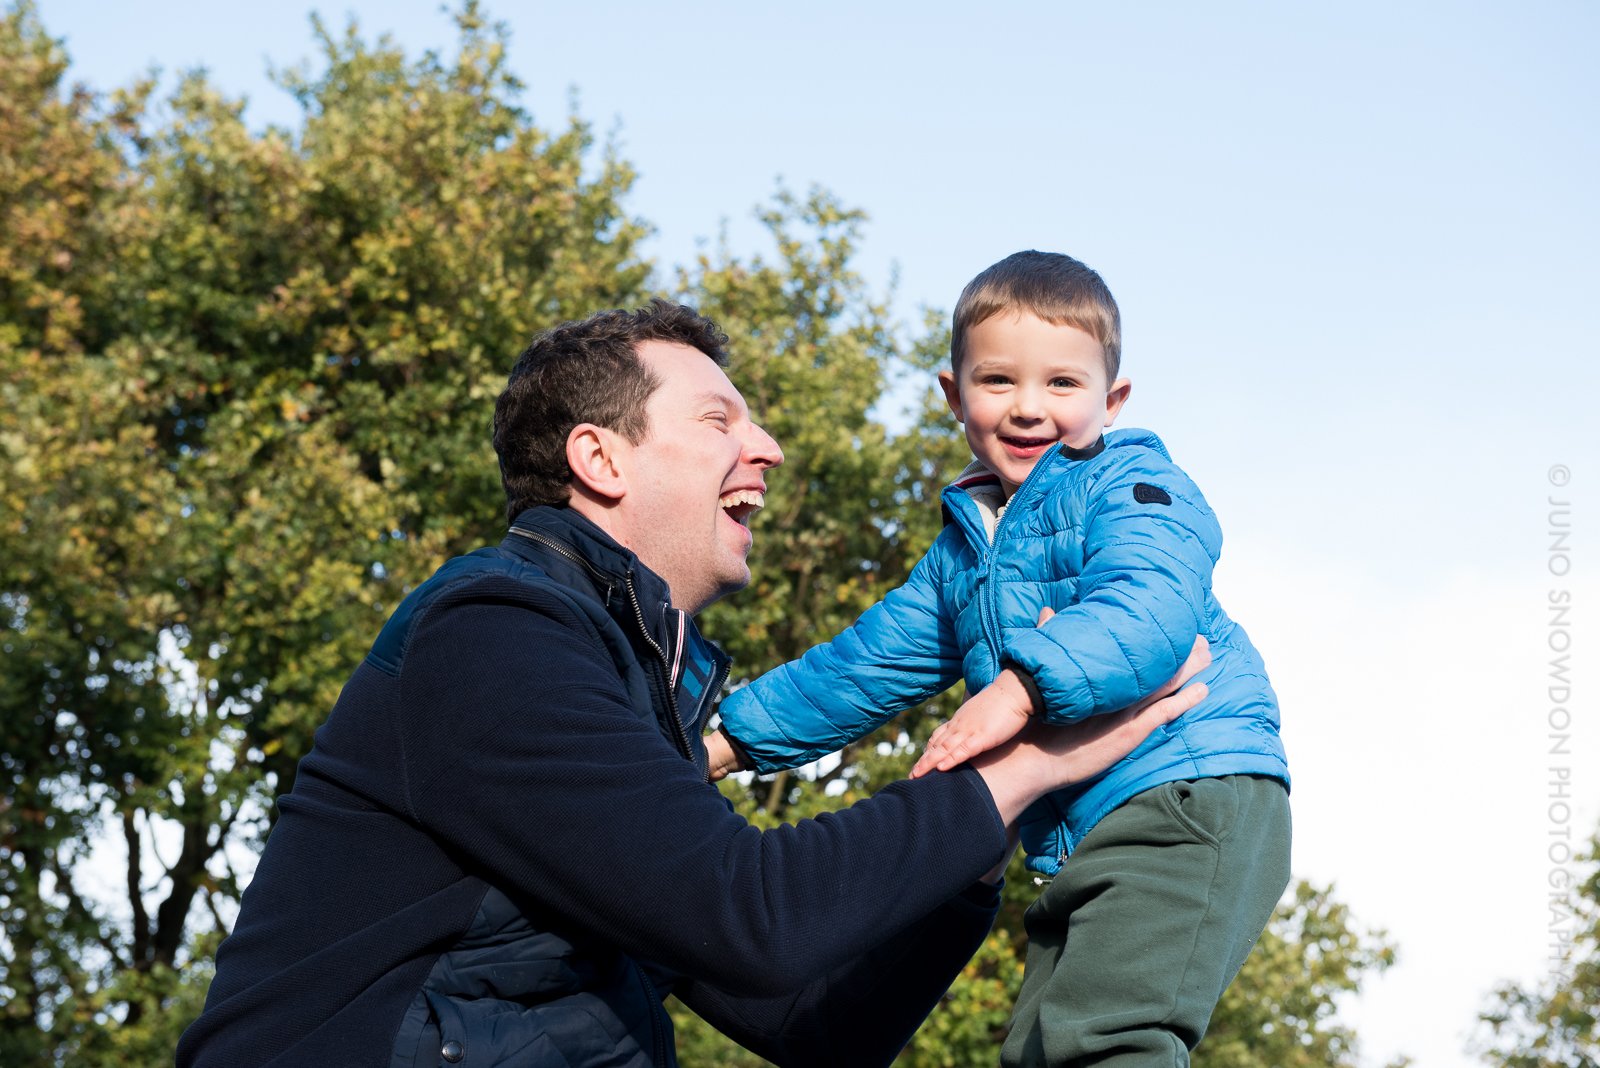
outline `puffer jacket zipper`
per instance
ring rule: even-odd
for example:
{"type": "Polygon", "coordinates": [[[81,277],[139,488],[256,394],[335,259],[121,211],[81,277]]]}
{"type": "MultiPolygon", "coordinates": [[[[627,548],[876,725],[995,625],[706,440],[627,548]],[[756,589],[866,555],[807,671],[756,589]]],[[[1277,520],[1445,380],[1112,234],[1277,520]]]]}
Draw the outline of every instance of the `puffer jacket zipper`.
{"type": "Polygon", "coordinates": [[[985,638],[990,647],[996,672],[1002,668],[1002,636],[998,625],[997,584],[993,569],[1010,517],[1015,514],[1014,505],[1025,496],[1045,468],[1051,466],[1060,454],[1059,449],[1053,449],[1037,462],[1017,490],[1002,507],[1003,512],[997,520],[994,534],[985,550],[983,561],[982,586],[980,593],[980,617],[985,638]]]}

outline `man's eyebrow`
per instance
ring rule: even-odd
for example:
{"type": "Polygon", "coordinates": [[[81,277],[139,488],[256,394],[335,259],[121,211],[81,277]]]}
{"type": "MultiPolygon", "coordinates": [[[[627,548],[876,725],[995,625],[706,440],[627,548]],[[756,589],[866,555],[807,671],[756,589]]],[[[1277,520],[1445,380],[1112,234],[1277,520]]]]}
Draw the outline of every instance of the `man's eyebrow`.
{"type": "Polygon", "coordinates": [[[742,407],[739,400],[732,395],[719,391],[712,390],[701,393],[695,396],[694,401],[696,405],[709,403],[721,405],[726,408],[737,411],[742,407]]]}

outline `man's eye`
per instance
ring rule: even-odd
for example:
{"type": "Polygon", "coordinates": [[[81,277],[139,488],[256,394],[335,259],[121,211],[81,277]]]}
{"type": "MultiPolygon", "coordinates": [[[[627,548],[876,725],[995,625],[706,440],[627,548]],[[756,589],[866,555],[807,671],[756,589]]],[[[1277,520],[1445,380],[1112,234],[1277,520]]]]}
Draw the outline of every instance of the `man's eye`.
{"type": "Polygon", "coordinates": [[[706,415],[705,419],[722,429],[726,430],[730,424],[729,416],[723,412],[713,412],[706,415]]]}

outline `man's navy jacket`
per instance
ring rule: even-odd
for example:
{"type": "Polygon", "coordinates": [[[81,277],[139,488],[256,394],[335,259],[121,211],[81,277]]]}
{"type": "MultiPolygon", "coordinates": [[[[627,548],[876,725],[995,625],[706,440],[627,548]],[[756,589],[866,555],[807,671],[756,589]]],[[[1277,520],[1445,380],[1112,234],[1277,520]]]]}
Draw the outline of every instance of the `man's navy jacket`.
{"type": "Polygon", "coordinates": [[[749,827],[705,779],[702,722],[726,674],[726,660],[670,602],[666,585],[589,521],[566,508],[524,511],[502,544],[450,561],[403,602],[345,688],[287,795],[230,937],[221,945],[205,1011],[179,1043],[178,1065],[668,1066],[677,1063],[663,998],[670,992],[743,1045],[780,1064],[887,1064],[982,940],[994,916],[995,890],[973,881],[1001,857],[1006,835],[985,785],[969,768],[891,786],[848,810],[764,832],[749,827]]]}

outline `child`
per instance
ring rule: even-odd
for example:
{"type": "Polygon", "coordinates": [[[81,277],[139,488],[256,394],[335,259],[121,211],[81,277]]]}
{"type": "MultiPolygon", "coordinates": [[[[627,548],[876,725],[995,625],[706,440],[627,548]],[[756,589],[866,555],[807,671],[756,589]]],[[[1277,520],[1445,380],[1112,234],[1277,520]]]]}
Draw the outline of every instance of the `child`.
{"type": "Polygon", "coordinates": [[[1118,377],[1121,317],[1100,276],[1071,257],[1029,251],[1013,255],[980,274],[964,289],[954,313],[951,367],[938,380],[977,460],[943,493],[947,526],[907,580],[836,639],[765,675],[722,702],[722,726],[710,741],[715,776],[742,765],[765,772],[813,761],[965,678],[971,698],[934,736],[913,774],[951,767],[1014,736],[1031,717],[1062,725],[1134,704],[1170,678],[1203,634],[1214,660],[1200,676],[1210,695],[1099,778],[1040,801],[1021,827],[1028,868],[1054,878],[1024,917],[1029,943],[1025,977],[1001,1059],[1004,1065],[1183,1065],[1288,882],[1290,819],[1276,701],[1257,651],[1211,595],[1211,576],[1222,534],[1203,497],[1152,433],[1133,430],[1102,436],[1129,397],[1130,383],[1118,377]]]}

